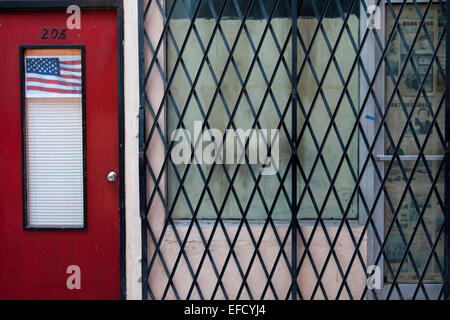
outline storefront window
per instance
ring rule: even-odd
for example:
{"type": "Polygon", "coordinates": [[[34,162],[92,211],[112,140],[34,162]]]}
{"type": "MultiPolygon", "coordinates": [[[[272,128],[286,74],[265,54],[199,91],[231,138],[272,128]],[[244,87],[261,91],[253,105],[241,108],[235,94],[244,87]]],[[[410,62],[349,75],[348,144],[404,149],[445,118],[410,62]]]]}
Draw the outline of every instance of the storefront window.
{"type": "MultiPolygon", "coordinates": [[[[184,127],[194,137],[195,122],[202,123],[208,113],[208,126],[225,133],[231,114],[235,112],[234,125],[227,128],[248,130],[252,126],[259,112],[259,129],[279,129],[279,175],[262,176],[256,195],[250,198],[261,166],[250,164],[217,164],[208,183],[209,191],[200,202],[200,196],[213,165],[203,163],[190,165],[181,191],[177,194],[181,180],[188,166],[184,164],[168,165],[168,197],[169,209],[173,207],[172,218],[189,219],[198,205],[198,219],[215,219],[223,203],[235,170],[239,170],[223,209],[222,219],[239,219],[249,205],[247,219],[265,219],[273,203],[283,175],[288,171],[284,187],[274,206],[272,218],[276,220],[289,220],[291,216],[292,165],[288,166],[292,151],[290,141],[292,137],[291,100],[292,46],[290,1],[281,1],[276,8],[268,30],[264,31],[276,1],[255,1],[250,10],[243,30],[239,32],[249,1],[201,1],[193,30],[188,29],[199,1],[175,1],[166,43],[167,77],[173,78],[167,100],[167,137],[171,137],[185,108],[184,127]],[[216,21],[225,2],[219,29],[215,32],[216,21]],[[288,107],[283,126],[279,126],[283,113],[288,107]],[[259,44],[262,43],[257,60],[253,61],[259,44]],[[278,59],[286,41],[287,45],[279,63],[278,59]],[[208,48],[207,60],[202,61],[208,48]],[[190,90],[197,78],[194,91],[190,90]],[[271,91],[267,92],[272,77],[271,91]],[[183,45],[184,50],[178,63],[183,45]]],[[[359,45],[359,5],[351,6],[351,1],[332,1],[325,14],[320,31],[312,45],[308,60],[304,57],[309,47],[321,13],[328,1],[304,1],[300,8],[297,23],[299,34],[297,56],[298,89],[297,114],[297,135],[305,125],[305,117],[310,112],[310,119],[300,140],[297,153],[301,169],[297,168],[297,200],[304,194],[307,177],[313,172],[309,186],[311,192],[305,192],[299,208],[298,219],[315,219],[324,204],[323,219],[340,219],[348,203],[358,175],[359,135],[353,135],[347,161],[342,166],[335,184],[336,190],[323,205],[326,194],[359,110],[359,69],[351,75],[346,97],[340,103],[335,123],[324,145],[322,159],[312,171],[313,164],[348,76],[356,55],[354,48],[359,45]],[[338,43],[334,61],[324,78],[325,68],[347,14],[349,14],[348,29],[338,43]],[[325,80],[318,98],[314,99],[322,76],[325,80]]],[[[358,218],[358,197],[353,198],[348,219],[358,218]]],[[[170,12],[174,1],[166,1],[166,11],[170,12]]]]}
{"type": "MultiPolygon", "coordinates": [[[[420,149],[431,130],[424,153],[437,159],[444,154],[443,146],[444,122],[444,108],[441,107],[437,117],[436,126],[431,127],[433,118],[442,102],[445,89],[445,34],[437,53],[438,60],[432,61],[433,54],[445,29],[445,13],[440,4],[432,4],[426,17],[425,28],[418,30],[421,18],[418,14],[417,7],[411,4],[406,6],[400,18],[401,35],[398,29],[394,32],[394,38],[388,49],[385,86],[386,87],[386,104],[393,94],[394,83],[391,78],[397,79],[406,59],[410,47],[417,32],[419,32],[418,38],[413,50],[412,59],[414,63],[408,62],[387,116],[387,125],[390,131],[385,133],[385,155],[392,155],[406,124],[407,117],[414,108],[410,124],[397,152],[402,157],[401,167],[396,160],[388,175],[386,186],[387,194],[384,205],[385,219],[385,233],[387,237],[387,256],[385,260],[385,274],[387,282],[392,282],[394,276],[397,271],[415,228],[419,224],[408,255],[403,263],[398,282],[405,283],[417,283],[419,278],[417,274],[422,274],[430,254],[431,246],[439,240],[435,254],[426,270],[424,278],[424,283],[441,283],[443,267],[443,234],[441,230],[443,222],[444,170],[439,170],[442,164],[441,160],[425,161],[421,160],[413,176],[411,186],[404,199],[400,202],[420,149]],[[400,204],[398,220],[393,222],[394,212],[400,204]],[[425,79],[422,93],[414,106],[423,79],[425,79]],[[436,190],[432,191],[433,181],[437,179],[436,190]],[[387,235],[389,227],[393,223],[392,231],[387,235]],[[423,220],[418,220],[423,210],[423,220]],[[431,63],[432,66],[427,75],[427,70],[431,63]],[[409,161],[405,156],[411,156],[409,161]]],[[[386,34],[391,32],[395,19],[390,8],[386,6],[386,34]]],[[[427,5],[418,6],[423,15],[427,5]]],[[[401,6],[394,6],[397,15],[401,6]]]]}

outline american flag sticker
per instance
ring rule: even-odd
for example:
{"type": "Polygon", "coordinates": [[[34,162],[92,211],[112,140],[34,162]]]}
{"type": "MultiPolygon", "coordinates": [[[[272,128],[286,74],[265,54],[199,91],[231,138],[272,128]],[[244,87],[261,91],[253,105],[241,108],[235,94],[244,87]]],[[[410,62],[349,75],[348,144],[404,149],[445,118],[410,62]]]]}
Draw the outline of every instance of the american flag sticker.
{"type": "Polygon", "coordinates": [[[31,56],[25,56],[25,86],[27,98],[50,97],[82,97],[82,62],[81,55],[42,56],[31,56]]]}

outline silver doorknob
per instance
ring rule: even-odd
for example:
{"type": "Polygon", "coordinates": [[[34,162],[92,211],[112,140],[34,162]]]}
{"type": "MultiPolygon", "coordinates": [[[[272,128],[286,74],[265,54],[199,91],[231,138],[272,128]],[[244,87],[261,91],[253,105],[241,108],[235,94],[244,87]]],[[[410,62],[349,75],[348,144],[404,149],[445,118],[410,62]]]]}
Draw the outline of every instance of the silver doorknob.
{"type": "Polygon", "coordinates": [[[112,183],[117,181],[117,173],[113,171],[112,171],[108,173],[107,178],[108,182],[111,182],[112,183]]]}

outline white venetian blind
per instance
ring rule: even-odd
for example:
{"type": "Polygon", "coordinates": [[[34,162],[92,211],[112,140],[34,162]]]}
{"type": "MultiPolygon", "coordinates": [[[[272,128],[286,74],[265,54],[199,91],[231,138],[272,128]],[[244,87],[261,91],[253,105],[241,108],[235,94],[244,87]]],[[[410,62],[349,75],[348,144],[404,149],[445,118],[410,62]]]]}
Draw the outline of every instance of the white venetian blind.
{"type": "Polygon", "coordinates": [[[83,142],[83,124],[81,99],[75,98],[43,99],[29,97],[26,101],[26,136],[27,204],[28,227],[82,227],[84,223],[83,142]]]}

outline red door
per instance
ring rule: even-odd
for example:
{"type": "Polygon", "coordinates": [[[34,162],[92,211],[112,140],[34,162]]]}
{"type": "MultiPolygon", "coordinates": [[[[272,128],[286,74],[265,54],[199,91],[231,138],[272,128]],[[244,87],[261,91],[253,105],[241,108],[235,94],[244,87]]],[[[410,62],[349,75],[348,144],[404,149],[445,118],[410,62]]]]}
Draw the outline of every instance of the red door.
{"type": "MultiPolygon", "coordinates": [[[[82,10],[81,15],[81,29],[68,29],[66,23],[68,16],[65,11],[0,12],[0,239],[0,299],[116,299],[120,298],[119,217],[119,181],[106,178],[111,171],[118,174],[119,164],[118,111],[118,33],[116,11],[82,10]],[[33,141],[34,130],[32,124],[34,120],[49,125],[37,126],[44,133],[53,128],[62,132],[72,125],[70,117],[60,118],[66,109],[51,109],[54,103],[58,106],[55,91],[63,101],[84,101],[83,151],[73,157],[83,160],[83,174],[71,167],[65,168],[65,163],[72,163],[71,159],[43,168],[42,163],[59,159],[59,153],[42,142],[33,141]],[[61,187],[72,184],[71,171],[83,178],[83,183],[74,188],[70,187],[62,198],[59,190],[45,188],[45,179],[59,174],[61,187]],[[47,92],[50,102],[37,104],[42,110],[29,111],[27,102],[22,105],[22,96],[26,95],[25,101],[33,101],[33,95],[46,97],[47,92]],[[77,58],[67,60],[64,46],[78,48],[74,55],[83,53],[82,65],[77,58]],[[83,197],[83,217],[72,211],[73,203],[80,201],[79,196],[83,197]],[[47,206],[30,202],[35,195],[46,195],[47,206]],[[82,226],[71,228],[66,225],[71,213],[76,224],[82,221],[82,226]],[[34,163],[29,154],[36,154],[37,168],[34,163]],[[31,182],[30,176],[37,177],[37,183],[31,182]],[[45,160],[40,161],[39,155],[45,155],[45,160]],[[42,72],[42,66],[52,70],[42,72]],[[55,152],[54,156],[47,157],[49,152],[55,152]],[[45,59],[45,64],[35,67],[45,59]],[[34,48],[29,52],[23,47],[34,48]],[[53,68],[59,68],[53,75],[53,68]],[[62,204],[58,199],[66,199],[62,204]],[[39,51],[49,49],[56,51],[39,51]],[[65,76],[67,80],[58,78],[65,76]],[[44,225],[48,221],[50,227],[44,225]],[[24,129],[30,123],[30,128],[24,129]]],[[[54,145],[63,135],[57,134],[49,138],[54,145]]],[[[62,143],[61,150],[70,144],[62,143]]]]}

